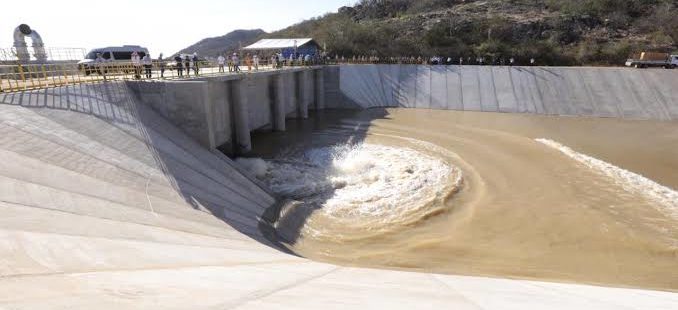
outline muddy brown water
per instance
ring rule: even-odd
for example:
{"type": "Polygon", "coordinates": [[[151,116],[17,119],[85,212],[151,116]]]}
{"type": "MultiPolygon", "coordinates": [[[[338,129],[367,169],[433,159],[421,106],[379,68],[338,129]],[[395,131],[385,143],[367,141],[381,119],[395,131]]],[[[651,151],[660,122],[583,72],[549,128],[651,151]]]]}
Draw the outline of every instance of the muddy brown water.
{"type": "Polygon", "coordinates": [[[643,184],[629,187],[614,173],[606,174],[534,140],[540,138],[555,141],[573,150],[650,180],[671,190],[678,190],[678,122],[647,121],[405,109],[376,109],[358,112],[326,110],[305,121],[289,121],[287,132],[254,134],[255,156],[269,160],[266,173],[258,177],[307,209],[303,212],[290,212],[291,219],[280,221],[278,229],[291,250],[310,259],[346,265],[454,274],[544,280],[678,291],[678,219],[673,212],[678,202],[660,201],[643,193],[643,184]],[[284,166],[289,163],[308,161],[302,154],[311,154],[319,158],[337,151],[326,147],[338,145],[369,145],[349,153],[352,160],[303,163],[284,166]],[[312,166],[314,170],[302,170],[292,179],[284,179],[285,169],[312,166]],[[288,183],[309,183],[316,187],[301,186],[285,188],[288,183]],[[455,171],[462,172],[462,183],[454,183],[455,171]],[[436,173],[447,168],[449,173],[436,173]]]}

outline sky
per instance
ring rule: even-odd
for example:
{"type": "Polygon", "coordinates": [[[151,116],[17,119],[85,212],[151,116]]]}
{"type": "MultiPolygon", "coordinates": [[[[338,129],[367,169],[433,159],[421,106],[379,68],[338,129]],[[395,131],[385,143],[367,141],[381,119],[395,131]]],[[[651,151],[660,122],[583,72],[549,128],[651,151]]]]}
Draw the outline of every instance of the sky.
{"type": "MultiPolygon", "coordinates": [[[[30,1],[9,1],[2,3],[4,15],[0,19],[0,48],[8,48],[13,46],[13,31],[19,24],[27,24],[41,35],[46,47],[90,48],[124,45],[141,45],[149,49],[153,57],[162,52],[166,55],[172,54],[204,38],[223,35],[237,29],[262,29],[269,32],[281,29],[304,20],[330,12],[336,12],[339,7],[355,4],[356,0],[299,0],[291,1],[269,0],[171,0],[159,1],[137,0],[105,0],[101,1],[91,0],[34,0],[30,1]]],[[[30,47],[30,39],[26,39],[30,47]]]]}

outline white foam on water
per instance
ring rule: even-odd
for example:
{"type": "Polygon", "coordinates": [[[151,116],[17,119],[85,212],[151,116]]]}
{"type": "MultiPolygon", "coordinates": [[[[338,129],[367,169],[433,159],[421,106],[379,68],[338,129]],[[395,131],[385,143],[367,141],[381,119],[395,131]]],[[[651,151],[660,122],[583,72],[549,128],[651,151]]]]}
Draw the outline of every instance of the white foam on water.
{"type": "Polygon", "coordinates": [[[629,192],[642,195],[658,204],[660,211],[673,218],[678,218],[678,192],[672,189],[657,183],[643,176],[629,171],[598,159],[575,151],[574,150],[555,141],[547,139],[535,139],[536,141],[561,152],[567,156],[595,171],[609,178],[619,185],[625,190],[629,192]]]}
{"type": "Polygon", "coordinates": [[[427,207],[435,200],[445,198],[449,192],[461,186],[462,174],[460,170],[441,159],[404,147],[394,147],[364,143],[352,145],[348,144],[311,149],[296,157],[288,157],[267,161],[267,172],[263,179],[275,193],[319,207],[318,211],[330,217],[341,219],[363,219],[385,223],[398,222],[402,216],[415,214],[427,207]]]}
{"type": "Polygon", "coordinates": [[[257,158],[237,158],[235,162],[240,166],[248,173],[249,173],[255,177],[260,179],[265,177],[267,172],[267,163],[263,159],[257,158]]]}

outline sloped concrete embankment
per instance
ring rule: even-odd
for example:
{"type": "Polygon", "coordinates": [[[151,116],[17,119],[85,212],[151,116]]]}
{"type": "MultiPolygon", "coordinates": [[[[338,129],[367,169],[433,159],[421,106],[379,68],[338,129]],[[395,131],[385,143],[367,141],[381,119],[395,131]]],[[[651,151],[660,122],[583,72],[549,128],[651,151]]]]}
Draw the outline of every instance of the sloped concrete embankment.
{"type": "Polygon", "coordinates": [[[125,271],[133,279],[137,271],[280,262],[296,259],[269,246],[270,242],[258,231],[259,216],[275,203],[275,199],[236,168],[230,159],[204,148],[147,106],[137,103],[123,82],[70,86],[23,93],[3,94],[0,100],[0,260],[0,305],[14,298],[80,294],[87,284],[69,280],[69,275],[88,273],[94,279],[105,276],[99,272],[125,271]],[[19,295],[4,295],[22,287],[23,283],[30,283],[19,295]],[[48,288],[37,284],[42,281],[53,282],[48,288]]]}

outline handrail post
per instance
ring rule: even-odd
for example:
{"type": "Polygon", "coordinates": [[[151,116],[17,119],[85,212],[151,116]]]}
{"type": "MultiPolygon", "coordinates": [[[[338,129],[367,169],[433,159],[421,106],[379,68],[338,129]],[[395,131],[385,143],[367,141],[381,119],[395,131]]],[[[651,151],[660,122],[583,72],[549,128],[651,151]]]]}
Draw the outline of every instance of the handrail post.
{"type": "Polygon", "coordinates": [[[22,82],[25,82],[25,78],[23,70],[23,66],[20,64],[18,65],[18,69],[20,76],[20,78],[22,82]]]}

